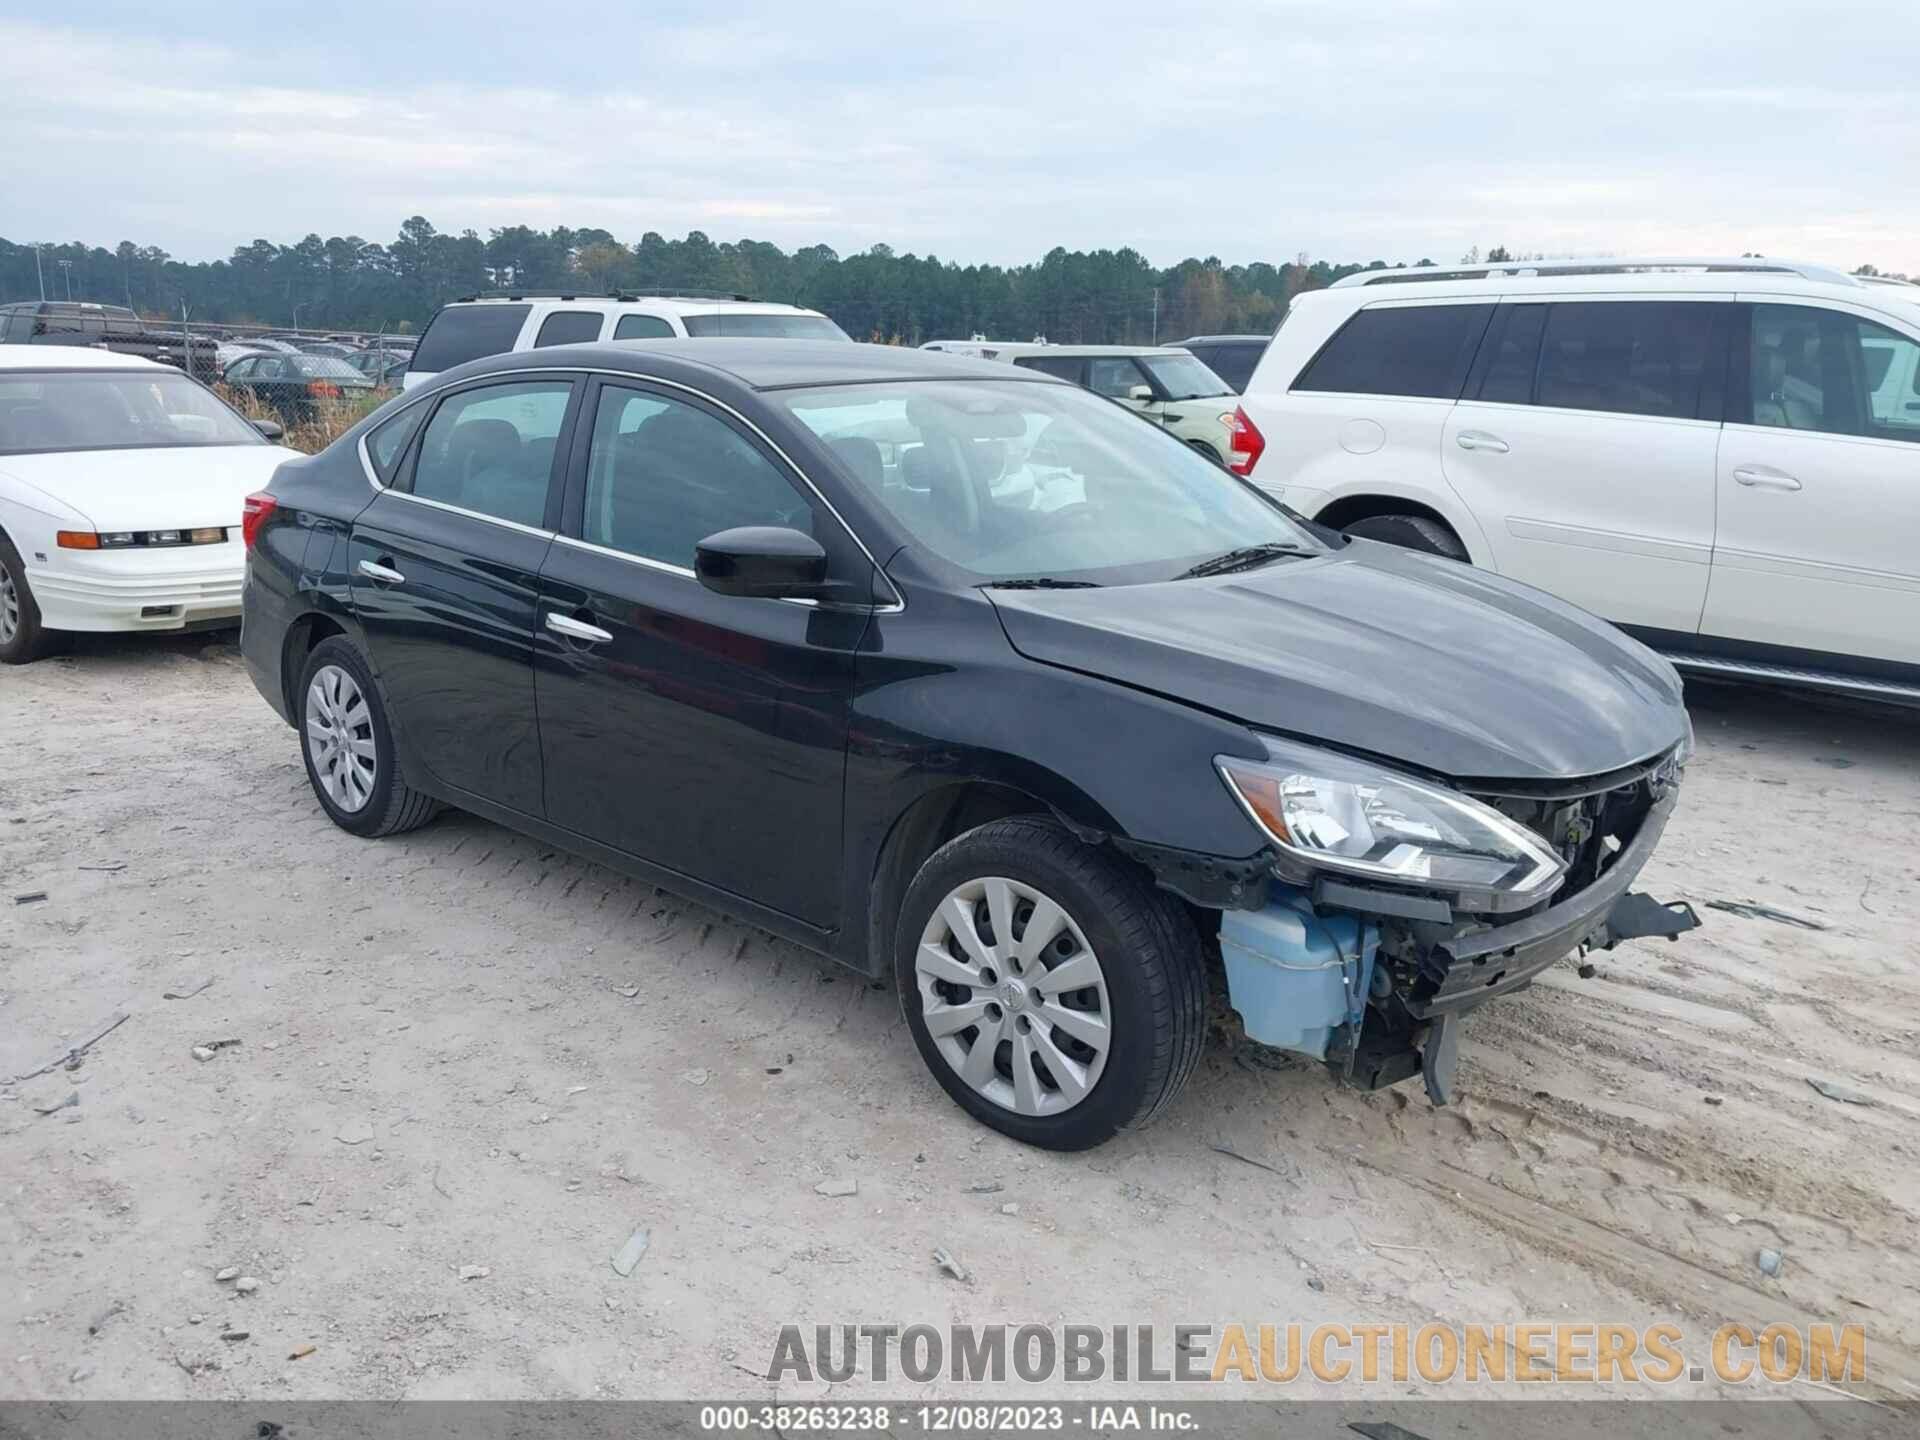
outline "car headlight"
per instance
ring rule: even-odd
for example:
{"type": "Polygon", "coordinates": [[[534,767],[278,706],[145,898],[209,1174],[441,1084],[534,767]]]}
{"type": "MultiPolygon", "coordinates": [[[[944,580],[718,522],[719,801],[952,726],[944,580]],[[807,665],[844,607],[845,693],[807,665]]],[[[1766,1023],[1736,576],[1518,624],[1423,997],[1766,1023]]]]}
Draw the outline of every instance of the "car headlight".
{"type": "Polygon", "coordinates": [[[1314,867],[1391,882],[1444,890],[1491,890],[1519,896],[1546,896],[1566,869],[1565,862],[1535,833],[1480,801],[1373,764],[1317,748],[1267,739],[1268,761],[1255,762],[1227,756],[1215,757],[1222,778],[1253,821],[1285,854],[1314,867]]]}

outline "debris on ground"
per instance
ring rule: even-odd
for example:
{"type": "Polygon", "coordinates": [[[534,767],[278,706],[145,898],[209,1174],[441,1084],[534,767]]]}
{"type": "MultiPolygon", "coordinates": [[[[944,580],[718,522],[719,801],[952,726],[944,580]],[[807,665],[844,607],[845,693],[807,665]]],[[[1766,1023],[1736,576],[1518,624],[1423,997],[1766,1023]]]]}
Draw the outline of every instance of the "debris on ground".
{"type": "Polygon", "coordinates": [[[1716,1107],[1724,1105],[1724,1096],[1713,1094],[1707,1094],[1702,1097],[1705,1104],[1716,1107]]]}
{"type": "Polygon", "coordinates": [[[13,1077],[15,1083],[33,1079],[63,1067],[69,1070],[78,1068],[81,1059],[93,1046],[130,1018],[128,1013],[120,1013],[108,1022],[102,1029],[80,1045],[73,1047],[46,1065],[34,1071],[13,1077]]]}
{"type": "Polygon", "coordinates": [[[243,1275],[236,1280],[234,1286],[237,1293],[244,1294],[252,1294],[259,1290],[261,1282],[255,1277],[243,1275]]]}
{"type": "Polygon", "coordinates": [[[375,1132],[371,1123],[363,1118],[354,1118],[346,1121],[337,1129],[335,1137],[339,1142],[351,1146],[357,1146],[373,1138],[375,1132]]]}
{"type": "Polygon", "coordinates": [[[1874,1097],[1867,1093],[1843,1084],[1809,1076],[1808,1081],[1810,1086],[1827,1098],[1843,1103],[1861,1106],[1872,1106],[1877,1103],[1874,1097]]]}
{"type": "Polygon", "coordinates": [[[97,1314],[90,1322],[88,1326],[88,1334],[97,1335],[109,1320],[124,1311],[125,1307],[123,1301],[115,1300],[97,1314]]]}
{"type": "Polygon", "coordinates": [[[311,1343],[306,1343],[295,1346],[289,1353],[288,1359],[294,1362],[316,1352],[317,1346],[311,1343]]]}
{"type": "Polygon", "coordinates": [[[222,1283],[232,1281],[238,1278],[240,1274],[238,1267],[229,1266],[221,1269],[214,1274],[214,1281],[222,1283]]]}
{"type": "Polygon", "coordinates": [[[43,902],[48,899],[48,891],[34,891],[14,895],[14,901],[15,905],[24,905],[34,903],[43,902]]]}
{"type": "Polygon", "coordinates": [[[202,1045],[195,1045],[190,1052],[196,1061],[205,1062],[212,1060],[216,1053],[212,1048],[202,1045]]]}
{"type": "Polygon", "coordinates": [[[1259,1169],[1287,1178],[1288,1172],[1273,1164],[1247,1155],[1222,1144],[1213,1144],[1209,1147],[1215,1152],[1259,1169]]]}
{"type": "Polygon", "coordinates": [[[971,1184],[965,1187],[965,1193],[972,1194],[984,1194],[999,1193],[1004,1187],[998,1180],[971,1184]]]}
{"type": "Polygon", "coordinates": [[[83,872],[92,872],[111,873],[125,870],[128,862],[122,861],[109,861],[81,865],[76,868],[83,872]]]}
{"type": "Polygon", "coordinates": [[[1003,1203],[999,1208],[1000,1215],[1008,1216],[1017,1216],[1020,1211],[1020,1205],[1016,1202],[1003,1203]]]}
{"type": "Polygon", "coordinates": [[[647,1249],[651,1238],[647,1229],[639,1228],[634,1231],[622,1247],[611,1258],[611,1264],[614,1270],[623,1277],[630,1276],[647,1249]]]}
{"type": "Polygon", "coordinates": [[[819,1182],[814,1188],[816,1193],[823,1196],[836,1198],[847,1197],[857,1194],[858,1186],[857,1180],[852,1178],[832,1178],[819,1182]]]}
{"type": "Polygon", "coordinates": [[[210,987],[216,977],[209,975],[197,985],[182,991],[164,991],[162,999],[170,1001],[183,1000],[192,998],[210,987]]]}
{"type": "Polygon", "coordinates": [[[223,1341],[234,1342],[243,1341],[249,1338],[250,1334],[248,1330],[236,1328],[230,1328],[222,1331],[220,1337],[223,1341]]]}
{"type": "Polygon", "coordinates": [[[617,993],[627,999],[637,998],[640,992],[640,987],[636,985],[629,985],[615,988],[617,993]]]}
{"type": "Polygon", "coordinates": [[[695,1086],[703,1086],[707,1084],[709,1079],[709,1071],[704,1068],[697,1068],[682,1072],[680,1078],[683,1082],[695,1086]]]}
{"type": "Polygon", "coordinates": [[[1706,900],[1707,907],[1747,918],[1766,920],[1812,931],[1823,931],[1831,928],[1825,923],[1760,903],[1723,900],[1706,900]]]}
{"type": "Polygon", "coordinates": [[[1778,1277],[1782,1272],[1784,1260],[1781,1252],[1775,1249],[1763,1248],[1758,1252],[1757,1259],[1758,1268],[1765,1274],[1771,1277],[1778,1277]]]}
{"type": "Polygon", "coordinates": [[[78,1384],[91,1376],[94,1372],[94,1366],[84,1364],[74,1368],[69,1374],[69,1384],[78,1384]]]}
{"type": "Polygon", "coordinates": [[[216,1052],[220,1050],[239,1046],[243,1042],[238,1038],[222,1038],[201,1042],[202,1047],[216,1052]]]}
{"type": "Polygon", "coordinates": [[[939,1269],[956,1280],[965,1283],[969,1280],[969,1273],[950,1252],[943,1248],[936,1248],[932,1253],[932,1258],[939,1269]]]}
{"type": "Polygon", "coordinates": [[[69,1108],[76,1107],[81,1103],[79,1093],[76,1089],[62,1100],[53,1105],[44,1107],[35,1106],[36,1113],[42,1116],[48,1116],[69,1108]]]}
{"type": "Polygon", "coordinates": [[[470,1264],[461,1266],[459,1270],[459,1278],[464,1281],[486,1279],[492,1274],[490,1267],[470,1264]]]}

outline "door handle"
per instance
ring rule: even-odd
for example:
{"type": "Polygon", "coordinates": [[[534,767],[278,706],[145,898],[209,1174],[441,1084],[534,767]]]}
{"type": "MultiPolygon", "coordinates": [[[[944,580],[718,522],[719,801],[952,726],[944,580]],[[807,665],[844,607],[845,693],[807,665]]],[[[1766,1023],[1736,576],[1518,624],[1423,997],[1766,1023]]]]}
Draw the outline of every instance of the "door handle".
{"type": "Polygon", "coordinates": [[[1457,433],[1456,442],[1460,448],[1471,451],[1484,450],[1491,453],[1504,454],[1509,452],[1510,448],[1507,442],[1485,432],[1469,430],[1457,433]]]}
{"type": "Polygon", "coordinates": [[[607,643],[613,639],[611,632],[599,627],[557,612],[547,612],[545,623],[548,629],[567,638],[593,643],[607,643]]]}
{"type": "Polygon", "coordinates": [[[1803,488],[1802,483],[1796,478],[1782,471],[1766,466],[1742,466],[1734,469],[1731,474],[1738,484],[1751,488],[1762,488],[1786,491],[1798,491],[1803,488]]]}
{"type": "Polygon", "coordinates": [[[358,565],[359,572],[364,576],[375,581],[388,584],[403,584],[405,579],[403,574],[388,566],[371,560],[361,560],[358,565]]]}

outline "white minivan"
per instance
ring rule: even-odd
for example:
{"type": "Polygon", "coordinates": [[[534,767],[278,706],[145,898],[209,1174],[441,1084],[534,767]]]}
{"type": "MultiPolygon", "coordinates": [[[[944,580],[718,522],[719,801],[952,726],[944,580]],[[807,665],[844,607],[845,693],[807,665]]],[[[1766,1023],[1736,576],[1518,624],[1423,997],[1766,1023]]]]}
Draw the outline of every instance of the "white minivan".
{"type": "Polygon", "coordinates": [[[1732,260],[1579,261],[1364,272],[1298,298],[1250,381],[1235,423],[1230,466],[1308,517],[1353,536],[1419,548],[1523,579],[1617,623],[1684,668],[1920,701],[1920,290],[1808,265],[1746,257],[1732,260]]]}
{"type": "Polygon", "coordinates": [[[414,350],[402,386],[408,390],[441,371],[484,356],[556,345],[601,341],[731,336],[846,341],[851,338],[824,313],[794,306],[753,300],[746,296],[681,291],[672,293],[620,292],[609,295],[544,295],[516,292],[464,298],[445,305],[435,314],[414,350]]]}

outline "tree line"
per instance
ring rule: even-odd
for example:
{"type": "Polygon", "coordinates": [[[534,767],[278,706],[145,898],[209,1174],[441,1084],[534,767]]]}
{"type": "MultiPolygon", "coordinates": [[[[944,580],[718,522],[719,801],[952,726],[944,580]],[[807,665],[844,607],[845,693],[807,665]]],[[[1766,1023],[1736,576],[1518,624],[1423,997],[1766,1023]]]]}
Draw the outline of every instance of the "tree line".
{"type": "Polygon", "coordinates": [[[347,330],[418,331],[447,300],[492,289],[595,294],[620,289],[707,290],[813,307],[831,316],[855,338],[914,344],[933,338],[1048,339],[1076,343],[1140,343],[1206,333],[1273,331],[1293,295],[1387,261],[1335,264],[1301,255],[1286,262],[1227,265],[1215,257],[1187,259],[1162,269],[1131,248],[1085,252],[1055,248],[1038,261],[1014,266],[967,264],[896,252],[884,243],[845,257],[823,244],[788,252],[764,241],[716,242],[699,230],[673,241],[651,230],[630,245],[601,229],[509,227],[451,234],[416,215],[385,245],[356,236],[309,236],[289,246],[258,238],[223,260],[187,263],[154,246],[15,243],[0,238],[0,300],[69,298],[129,306],[150,317],[197,322],[347,330]]]}

